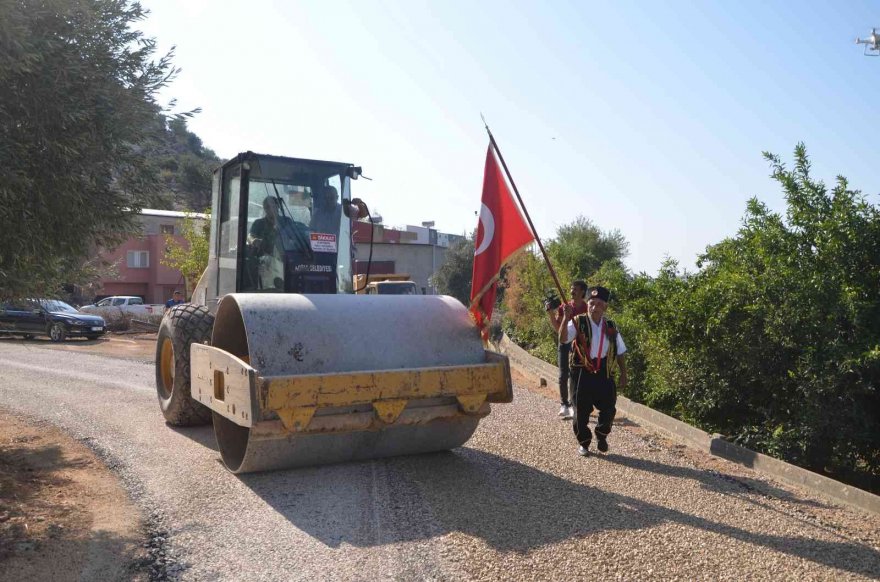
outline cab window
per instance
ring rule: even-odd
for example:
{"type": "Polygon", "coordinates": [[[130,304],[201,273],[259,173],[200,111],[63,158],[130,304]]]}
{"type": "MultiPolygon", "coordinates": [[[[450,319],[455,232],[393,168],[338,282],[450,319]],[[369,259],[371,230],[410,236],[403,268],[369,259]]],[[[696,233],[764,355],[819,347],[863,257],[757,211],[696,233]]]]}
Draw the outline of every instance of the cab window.
{"type": "Polygon", "coordinates": [[[250,233],[255,221],[264,216],[264,202],[266,198],[280,199],[281,206],[281,213],[290,217],[294,222],[304,226],[309,224],[311,219],[311,187],[303,186],[279,184],[274,184],[263,181],[251,180],[249,187],[247,230],[250,233]]]}

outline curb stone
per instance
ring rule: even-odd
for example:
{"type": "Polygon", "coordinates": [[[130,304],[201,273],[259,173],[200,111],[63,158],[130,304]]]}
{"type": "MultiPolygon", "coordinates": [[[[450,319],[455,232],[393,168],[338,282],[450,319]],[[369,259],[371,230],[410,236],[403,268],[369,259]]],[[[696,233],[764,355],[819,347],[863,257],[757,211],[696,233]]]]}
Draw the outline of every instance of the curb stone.
{"type": "MultiPolygon", "coordinates": [[[[707,453],[750,468],[758,472],[797,487],[811,491],[828,499],[861,510],[880,515],[880,496],[865,491],[724,440],[721,434],[710,434],[620,395],[617,402],[617,410],[633,420],[649,425],[675,440],[707,453]]],[[[508,356],[511,366],[528,376],[532,377],[542,386],[552,386],[557,382],[558,368],[533,356],[515,344],[505,333],[496,344],[498,351],[508,356]]]]}

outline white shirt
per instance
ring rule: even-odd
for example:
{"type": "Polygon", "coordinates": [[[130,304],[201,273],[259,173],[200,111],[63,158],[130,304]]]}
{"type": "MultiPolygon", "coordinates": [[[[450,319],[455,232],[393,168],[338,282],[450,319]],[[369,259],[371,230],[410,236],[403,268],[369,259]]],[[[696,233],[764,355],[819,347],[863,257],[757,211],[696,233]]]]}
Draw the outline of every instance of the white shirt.
{"type": "MultiPolygon", "coordinates": [[[[586,318],[590,323],[592,327],[592,339],[590,347],[590,359],[600,358],[606,357],[608,352],[608,339],[606,334],[605,341],[600,341],[601,325],[605,320],[604,316],[598,325],[587,314],[586,318]],[[599,344],[602,343],[602,354],[599,356],[599,344]]],[[[564,343],[569,343],[573,341],[576,336],[576,331],[574,322],[570,320],[567,325],[565,339],[564,343]]],[[[618,330],[616,337],[616,355],[619,356],[625,354],[627,350],[622,336],[618,330]]]]}

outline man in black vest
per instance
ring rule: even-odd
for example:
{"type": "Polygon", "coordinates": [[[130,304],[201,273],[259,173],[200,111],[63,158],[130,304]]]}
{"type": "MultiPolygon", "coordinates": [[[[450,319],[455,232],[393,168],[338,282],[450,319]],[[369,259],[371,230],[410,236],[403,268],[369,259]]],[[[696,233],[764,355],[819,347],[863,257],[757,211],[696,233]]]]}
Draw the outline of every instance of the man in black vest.
{"type": "Polygon", "coordinates": [[[621,389],[625,388],[627,381],[627,372],[625,362],[626,345],[614,322],[604,317],[611,291],[603,287],[594,287],[589,291],[587,303],[587,314],[574,316],[571,306],[563,306],[563,318],[559,330],[560,343],[571,343],[570,358],[570,368],[574,386],[573,400],[575,405],[573,427],[579,445],[579,454],[587,456],[592,437],[589,426],[589,417],[594,407],[599,410],[595,430],[598,450],[603,453],[609,450],[607,440],[616,412],[616,387],[611,372],[615,362],[620,369],[619,380],[621,389]]]}

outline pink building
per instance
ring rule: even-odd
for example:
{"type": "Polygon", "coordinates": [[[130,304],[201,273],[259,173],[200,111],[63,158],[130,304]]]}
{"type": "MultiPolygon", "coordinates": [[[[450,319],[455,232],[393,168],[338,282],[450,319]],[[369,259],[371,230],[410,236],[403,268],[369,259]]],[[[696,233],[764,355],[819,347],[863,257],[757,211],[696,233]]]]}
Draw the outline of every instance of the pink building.
{"type": "MultiPolygon", "coordinates": [[[[146,303],[163,303],[170,298],[175,288],[184,291],[184,277],[179,271],[160,264],[165,254],[165,237],[170,234],[179,242],[185,242],[179,233],[185,216],[184,212],[147,209],[143,209],[139,217],[143,228],[143,236],[129,239],[103,258],[117,265],[118,276],[114,278],[105,278],[101,280],[96,299],[112,295],[132,295],[142,297],[146,303]]],[[[206,214],[193,214],[200,218],[206,218],[206,214]]]]}

